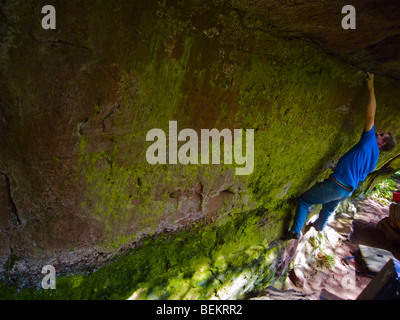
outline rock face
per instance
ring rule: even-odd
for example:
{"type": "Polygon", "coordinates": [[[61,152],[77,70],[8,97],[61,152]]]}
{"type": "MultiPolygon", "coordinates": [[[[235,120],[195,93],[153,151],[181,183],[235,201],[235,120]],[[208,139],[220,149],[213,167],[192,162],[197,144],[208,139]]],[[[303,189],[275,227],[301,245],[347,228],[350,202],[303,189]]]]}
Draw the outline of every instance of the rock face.
{"type": "MultiPolygon", "coordinates": [[[[286,264],[278,259],[284,255],[285,245],[271,245],[282,233],[292,218],[294,199],[306,188],[329,174],[329,163],[335,161],[357,141],[363,129],[367,94],[360,68],[376,72],[376,92],[378,103],[376,131],[389,131],[398,139],[400,93],[398,89],[400,76],[399,43],[400,27],[398,2],[391,1],[370,1],[357,7],[357,30],[343,30],[340,26],[342,1],[267,1],[190,1],[133,1],[54,1],[57,12],[57,30],[43,30],[41,26],[43,1],[16,1],[3,1],[0,5],[1,64],[0,115],[0,270],[5,278],[16,280],[38,274],[44,264],[52,264],[61,270],[73,270],[83,266],[95,267],[123,250],[137,246],[146,237],[190,230],[200,224],[220,229],[234,220],[233,234],[240,229],[239,221],[247,231],[229,240],[240,245],[226,247],[235,252],[247,252],[252,246],[262,245],[273,267],[286,264]],[[146,161],[146,151],[152,143],[145,139],[150,129],[159,128],[168,133],[169,121],[177,121],[178,129],[190,128],[199,133],[201,129],[254,129],[254,169],[251,175],[235,176],[235,164],[206,165],[161,164],[151,165],[146,161]],[[261,214],[250,215],[253,219],[245,220],[247,212],[261,209],[261,214]]],[[[381,155],[380,165],[400,152],[398,146],[393,152],[381,155]]],[[[216,238],[205,246],[214,253],[221,244],[216,238]]]]}
{"type": "Polygon", "coordinates": [[[393,0],[373,1],[364,1],[357,3],[351,3],[344,1],[315,1],[309,0],[303,1],[293,0],[283,1],[278,4],[273,0],[231,0],[232,6],[242,11],[246,17],[257,17],[261,20],[268,21],[268,25],[272,25],[284,35],[289,38],[305,38],[321,47],[326,53],[340,58],[362,70],[366,70],[400,80],[400,71],[399,56],[400,48],[399,35],[400,22],[397,17],[400,12],[398,1],[393,0]],[[356,13],[356,29],[350,31],[342,28],[341,23],[345,14],[342,14],[342,8],[349,4],[354,6],[356,13]]]}

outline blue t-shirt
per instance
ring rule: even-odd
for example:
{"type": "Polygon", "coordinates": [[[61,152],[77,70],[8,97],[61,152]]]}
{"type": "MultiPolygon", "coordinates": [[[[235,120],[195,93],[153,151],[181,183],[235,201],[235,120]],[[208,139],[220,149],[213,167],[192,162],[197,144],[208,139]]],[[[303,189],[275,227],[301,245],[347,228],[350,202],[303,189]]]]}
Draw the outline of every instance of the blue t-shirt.
{"type": "Polygon", "coordinates": [[[354,146],[344,155],[340,159],[332,176],[340,182],[355,189],[356,189],[360,181],[364,181],[367,175],[375,169],[378,161],[379,153],[379,149],[375,133],[375,129],[374,127],[366,133],[364,128],[364,130],[358,143],[354,146]]]}

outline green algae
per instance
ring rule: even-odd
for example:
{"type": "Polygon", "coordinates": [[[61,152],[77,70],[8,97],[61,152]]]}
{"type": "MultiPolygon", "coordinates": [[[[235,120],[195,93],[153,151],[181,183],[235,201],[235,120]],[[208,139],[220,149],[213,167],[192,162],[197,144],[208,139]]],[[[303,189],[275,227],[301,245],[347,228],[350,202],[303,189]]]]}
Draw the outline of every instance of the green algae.
{"type": "MultiPolygon", "coordinates": [[[[146,145],[143,141],[146,132],[154,127],[166,128],[169,119],[174,119],[179,110],[183,98],[182,88],[185,78],[192,40],[188,37],[185,41],[183,53],[179,59],[171,61],[170,59],[160,57],[160,47],[163,42],[162,35],[155,31],[150,50],[149,61],[144,67],[139,79],[134,78],[130,72],[124,72],[120,85],[122,109],[129,110],[130,116],[126,119],[122,118],[114,120],[116,125],[122,127],[128,123],[131,132],[117,138],[112,151],[89,152],[88,147],[92,144],[90,136],[81,135],[80,139],[78,164],[83,174],[86,185],[86,199],[83,204],[85,209],[98,219],[103,222],[107,238],[105,242],[113,242],[119,234],[113,230],[116,225],[132,220],[133,212],[137,221],[144,225],[156,225],[156,220],[168,204],[167,199],[167,193],[161,196],[162,201],[155,201],[154,187],[157,183],[167,185],[176,185],[177,181],[170,178],[174,170],[165,166],[151,166],[145,162],[146,145]],[[131,151],[130,161],[120,162],[121,150],[125,153],[128,147],[131,151]],[[140,93],[132,92],[132,86],[136,80],[140,82],[140,93]],[[163,113],[156,112],[159,107],[163,113]]],[[[98,114],[100,109],[97,105],[94,111],[98,114]]],[[[156,23],[160,29],[166,26],[156,23]]]]}
{"type": "Polygon", "coordinates": [[[74,275],[59,275],[56,280],[56,290],[32,289],[9,289],[5,284],[1,284],[0,297],[4,299],[127,299],[132,296],[138,299],[187,299],[238,298],[250,290],[256,290],[274,282],[274,266],[279,251],[283,248],[282,244],[269,245],[270,239],[265,237],[266,225],[259,222],[265,219],[265,210],[256,210],[251,212],[236,215],[230,219],[224,219],[212,224],[204,224],[177,233],[144,239],[139,247],[133,249],[96,270],[74,275]],[[242,284],[236,288],[238,279],[244,279],[249,278],[244,289],[242,284]]]}

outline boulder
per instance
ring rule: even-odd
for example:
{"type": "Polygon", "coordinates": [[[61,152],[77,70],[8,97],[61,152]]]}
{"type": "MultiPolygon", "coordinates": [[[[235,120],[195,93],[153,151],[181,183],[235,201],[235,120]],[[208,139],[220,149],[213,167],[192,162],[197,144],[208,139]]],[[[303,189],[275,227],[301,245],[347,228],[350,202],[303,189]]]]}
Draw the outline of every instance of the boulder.
{"type": "Polygon", "coordinates": [[[396,203],[392,203],[389,207],[389,222],[394,229],[396,229],[400,230],[400,204],[396,203]]]}

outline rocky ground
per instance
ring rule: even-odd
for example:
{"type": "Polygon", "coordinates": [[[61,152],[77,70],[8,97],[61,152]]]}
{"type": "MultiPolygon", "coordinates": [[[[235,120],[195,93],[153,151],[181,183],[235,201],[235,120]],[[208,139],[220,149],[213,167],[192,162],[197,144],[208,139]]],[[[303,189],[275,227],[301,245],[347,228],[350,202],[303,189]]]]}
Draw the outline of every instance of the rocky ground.
{"type": "MultiPolygon", "coordinates": [[[[283,290],[268,288],[261,293],[256,299],[309,300],[317,300],[321,299],[334,300],[340,299],[349,300],[355,300],[373,278],[373,277],[363,264],[359,252],[359,244],[385,249],[391,252],[396,259],[400,259],[400,247],[390,242],[377,228],[378,222],[389,215],[389,204],[384,204],[372,199],[359,199],[354,201],[333,218],[322,234],[312,228],[300,239],[297,250],[297,255],[293,262],[283,290]]],[[[311,221],[317,218],[313,217],[311,221]]]]}

